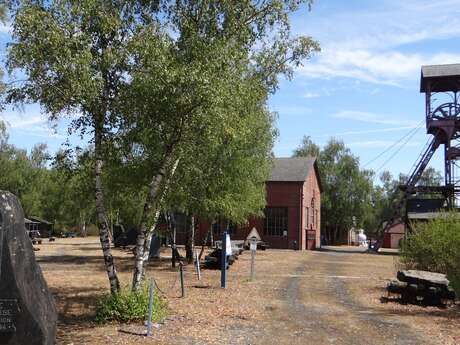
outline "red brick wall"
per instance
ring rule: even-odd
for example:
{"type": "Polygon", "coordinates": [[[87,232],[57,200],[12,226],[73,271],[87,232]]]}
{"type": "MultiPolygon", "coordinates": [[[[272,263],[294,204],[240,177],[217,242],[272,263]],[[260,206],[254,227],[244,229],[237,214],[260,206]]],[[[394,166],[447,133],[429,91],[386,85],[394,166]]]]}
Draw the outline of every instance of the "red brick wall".
{"type": "MultiPolygon", "coordinates": [[[[316,174],[316,170],[312,169],[305,183],[301,182],[266,182],[266,193],[267,207],[288,207],[288,232],[287,236],[269,236],[264,234],[264,218],[253,217],[249,219],[247,224],[238,226],[235,233],[231,235],[231,238],[237,240],[245,240],[251,229],[255,227],[264,241],[269,243],[272,248],[285,248],[294,249],[295,241],[297,244],[297,248],[303,250],[310,248],[319,248],[320,244],[320,205],[321,201],[320,190],[316,174]],[[307,244],[307,228],[310,232],[315,230],[315,240],[307,244]],[[312,222],[311,205],[312,198],[314,198],[314,223],[312,222]],[[306,212],[307,206],[309,211],[308,224],[307,221],[306,212]]],[[[197,221],[197,229],[195,237],[195,241],[196,245],[201,245],[203,239],[211,224],[204,220],[197,221]]],[[[183,236],[178,233],[177,240],[177,244],[183,244],[183,236]]],[[[213,238],[217,241],[221,238],[213,238]]]]}
{"type": "Polygon", "coordinates": [[[296,242],[297,248],[300,244],[299,240],[300,209],[302,184],[301,182],[266,182],[267,200],[267,207],[288,207],[288,222],[287,237],[281,236],[268,236],[263,233],[263,220],[259,231],[264,241],[268,242],[274,248],[294,248],[296,242]]]}
{"type": "MultiPolygon", "coordinates": [[[[302,235],[303,239],[307,238],[306,237],[307,229],[311,231],[311,230],[315,230],[316,234],[315,245],[316,249],[320,247],[320,241],[321,231],[320,227],[321,223],[321,200],[320,187],[318,181],[318,177],[315,170],[312,171],[307,178],[306,182],[303,188],[303,204],[302,235]],[[312,198],[314,200],[314,204],[312,208],[312,198]],[[309,216],[306,215],[308,209],[309,216]],[[314,216],[311,214],[314,213],[314,216]]],[[[302,249],[306,249],[306,240],[304,240],[302,249]]]]}

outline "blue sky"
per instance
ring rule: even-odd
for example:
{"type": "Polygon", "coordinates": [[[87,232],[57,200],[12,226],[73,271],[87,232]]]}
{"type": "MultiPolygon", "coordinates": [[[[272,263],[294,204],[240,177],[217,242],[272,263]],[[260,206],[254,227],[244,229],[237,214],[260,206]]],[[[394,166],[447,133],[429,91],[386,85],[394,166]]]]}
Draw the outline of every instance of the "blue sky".
{"type": "MultiPolygon", "coordinates": [[[[280,134],[275,146],[275,155],[280,156],[290,156],[304,135],[310,136],[317,144],[324,145],[331,136],[342,140],[360,159],[362,166],[380,171],[387,169],[396,174],[408,172],[428,139],[423,126],[424,114],[424,98],[419,92],[420,67],[425,64],[460,63],[460,0],[378,0],[316,0],[310,13],[305,7],[291,17],[295,34],[311,36],[320,42],[323,51],[296,70],[293,81],[282,80],[279,91],[270,98],[270,109],[279,113],[277,124],[280,134]],[[371,160],[411,130],[416,133],[403,146],[399,144],[380,158],[366,165],[371,160]],[[389,157],[398,150],[398,154],[385,164],[389,157]]],[[[59,123],[55,129],[51,127],[37,105],[31,105],[21,112],[8,109],[0,116],[9,124],[10,142],[28,150],[37,142],[46,142],[52,152],[56,151],[66,139],[74,144],[79,143],[78,137],[67,137],[66,123],[59,123]]],[[[0,27],[0,43],[3,47],[9,39],[8,27],[0,27]]],[[[440,170],[443,166],[438,154],[431,165],[440,170]]]]}
{"type": "MultiPolygon", "coordinates": [[[[419,93],[420,66],[425,64],[460,63],[460,0],[444,0],[431,1],[421,0],[399,0],[365,1],[317,0],[311,12],[304,10],[293,16],[293,28],[297,34],[311,35],[321,43],[322,51],[297,71],[293,82],[283,81],[279,92],[270,99],[270,107],[279,113],[278,125],[280,136],[275,148],[276,156],[289,156],[305,134],[309,136],[320,145],[324,145],[331,136],[341,139],[360,159],[362,166],[381,171],[388,168],[393,174],[408,173],[428,139],[423,125],[418,131],[414,129],[424,120],[424,95],[419,93]],[[405,146],[397,145],[385,155],[370,164],[366,164],[413,129],[415,133],[405,146]],[[384,164],[397,149],[399,154],[384,164]]],[[[438,153],[431,165],[441,170],[442,162],[438,153]]]]}

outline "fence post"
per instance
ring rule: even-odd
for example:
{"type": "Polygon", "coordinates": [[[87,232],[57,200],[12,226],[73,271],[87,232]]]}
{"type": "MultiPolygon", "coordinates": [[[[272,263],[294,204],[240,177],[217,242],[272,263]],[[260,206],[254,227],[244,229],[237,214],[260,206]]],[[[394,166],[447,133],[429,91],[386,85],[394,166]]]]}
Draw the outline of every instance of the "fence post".
{"type": "Polygon", "coordinates": [[[199,252],[195,251],[195,255],[196,269],[198,277],[198,280],[201,280],[201,276],[200,265],[198,253],[199,252]]]}
{"type": "Polygon", "coordinates": [[[181,290],[181,296],[182,298],[185,297],[185,293],[184,280],[183,263],[181,262],[179,262],[180,274],[181,290]]]}
{"type": "Polygon", "coordinates": [[[152,334],[152,319],[153,309],[154,295],[154,291],[153,278],[150,278],[149,297],[149,307],[148,311],[147,330],[147,336],[151,336],[152,334]]]}

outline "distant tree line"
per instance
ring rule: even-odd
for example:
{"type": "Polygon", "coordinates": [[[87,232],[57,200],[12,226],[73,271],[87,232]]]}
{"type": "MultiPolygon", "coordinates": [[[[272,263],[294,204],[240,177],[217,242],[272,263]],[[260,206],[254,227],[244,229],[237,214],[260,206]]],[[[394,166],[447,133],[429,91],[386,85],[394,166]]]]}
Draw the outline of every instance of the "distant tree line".
{"type": "MultiPolygon", "coordinates": [[[[372,170],[360,168],[359,158],[352,153],[341,140],[331,138],[325,146],[321,148],[307,136],[293,153],[295,157],[313,156],[318,158],[320,176],[324,190],[321,196],[321,229],[324,239],[328,243],[336,243],[346,241],[348,232],[353,224],[353,217],[356,217],[357,226],[365,229],[366,233],[372,237],[379,238],[383,229],[383,222],[387,221],[394,216],[395,207],[401,196],[399,186],[405,183],[408,177],[401,173],[398,177],[393,177],[389,171],[384,171],[377,177],[372,170]]],[[[428,167],[423,174],[419,184],[435,186],[440,185],[442,180],[441,174],[432,167],[428,167]]]]}

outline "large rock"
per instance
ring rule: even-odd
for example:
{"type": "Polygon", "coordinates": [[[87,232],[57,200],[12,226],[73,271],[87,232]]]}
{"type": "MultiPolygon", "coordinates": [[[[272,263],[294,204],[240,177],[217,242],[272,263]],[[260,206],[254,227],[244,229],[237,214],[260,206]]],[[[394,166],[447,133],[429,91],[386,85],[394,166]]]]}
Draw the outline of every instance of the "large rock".
{"type": "Polygon", "coordinates": [[[0,344],[11,345],[51,345],[55,343],[57,312],[53,298],[48,289],[40,268],[36,262],[31,242],[25,231],[23,210],[17,198],[9,192],[0,191],[0,320],[0,344]]]}
{"type": "Polygon", "coordinates": [[[397,272],[397,277],[400,281],[405,282],[411,284],[425,284],[423,285],[438,287],[443,288],[447,288],[449,285],[449,281],[445,274],[438,273],[426,271],[416,270],[403,270],[397,272]]]}

